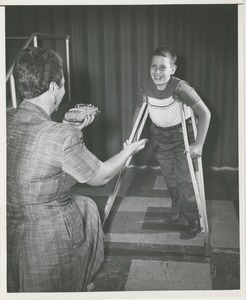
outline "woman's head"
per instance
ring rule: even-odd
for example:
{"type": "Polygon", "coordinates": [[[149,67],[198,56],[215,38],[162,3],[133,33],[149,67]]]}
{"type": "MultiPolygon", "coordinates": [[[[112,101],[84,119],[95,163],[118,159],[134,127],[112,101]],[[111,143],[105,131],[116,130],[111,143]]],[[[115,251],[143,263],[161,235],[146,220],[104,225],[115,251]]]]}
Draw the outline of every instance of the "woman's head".
{"type": "Polygon", "coordinates": [[[156,49],[153,53],[150,69],[150,75],[154,83],[157,87],[157,89],[161,90],[165,89],[166,86],[171,76],[175,73],[177,66],[176,68],[176,64],[177,56],[176,55],[170,48],[161,46],[156,49]]]}
{"type": "Polygon", "coordinates": [[[50,83],[54,82],[60,87],[64,83],[62,82],[63,76],[63,62],[61,57],[57,53],[50,49],[34,47],[30,47],[21,51],[17,56],[15,62],[13,73],[14,78],[17,89],[20,95],[24,99],[31,99],[39,96],[49,90],[50,83]]]}

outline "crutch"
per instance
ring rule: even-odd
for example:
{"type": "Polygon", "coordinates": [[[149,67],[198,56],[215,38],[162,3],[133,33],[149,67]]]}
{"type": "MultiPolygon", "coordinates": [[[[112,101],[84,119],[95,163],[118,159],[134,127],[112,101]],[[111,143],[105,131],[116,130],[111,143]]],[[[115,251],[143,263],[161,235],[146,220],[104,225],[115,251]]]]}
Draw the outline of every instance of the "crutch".
{"type": "MultiPolygon", "coordinates": [[[[199,214],[200,218],[200,223],[204,237],[205,254],[210,256],[210,245],[209,230],[207,217],[206,204],[204,186],[203,174],[202,161],[201,157],[197,157],[197,164],[195,167],[193,164],[192,157],[191,159],[189,148],[189,144],[187,131],[185,119],[185,105],[182,103],[180,103],[181,117],[182,125],[182,129],[183,135],[188,164],[191,177],[195,195],[199,214]]],[[[197,136],[197,129],[195,116],[193,110],[186,106],[186,109],[190,111],[193,129],[195,140],[197,136]]]]}
{"type": "MultiPolygon", "coordinates": [[[[113,191],[110,195],[107,201],[104,211],[104,213],[102,225],[104,225],[107,219],[118,192],[120,188],[124,176],[127,168],[130,162],[132,157],[129,157],[129,158],[122,169],[119,174],[115,185],[113,191]]],[[[130,144],[134,139],[135,135],[136,137],[136,141],[138,141],[140,137],[146,121],[148,116],[148,110],[147,103],[143,102],[137,118],[135,122],[131,133],[129,139],[130,144]]]]}

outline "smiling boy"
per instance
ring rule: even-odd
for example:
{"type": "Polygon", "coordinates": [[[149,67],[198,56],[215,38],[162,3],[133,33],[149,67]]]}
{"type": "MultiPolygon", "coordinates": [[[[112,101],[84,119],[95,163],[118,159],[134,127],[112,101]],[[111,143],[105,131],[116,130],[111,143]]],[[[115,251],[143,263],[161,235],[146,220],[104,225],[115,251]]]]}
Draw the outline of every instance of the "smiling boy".
{"type": "Polygon", "coordinates": [[[210,121],[211,115],[209,110],[195,90],[185,81],[173,76],[177,68],[176,63],[177,57],[173,50],[168,47],[160,46],[153,53],[150,69],[150,76],[140,87],[138,103],[134,115],[135,121],[144,100],[148,105],[149,115],[152,122],[151,127],[151,133],[153,138],[155,155],[159,164],[172,201],[172,222],[178,222],[183,214],[188,223],[187,232],[191,234],[199,233],[201,230],[197,205],[185,152],[181,121],[180,102],[186,104],[185,109],[185,116],[190,146],[190,153],[192,160],[201,156],[210,121]],[[197,137],[195,141],[190,118],[190,113],[186,106],[189,106],[194,112],[197,117],[197,137]]]}

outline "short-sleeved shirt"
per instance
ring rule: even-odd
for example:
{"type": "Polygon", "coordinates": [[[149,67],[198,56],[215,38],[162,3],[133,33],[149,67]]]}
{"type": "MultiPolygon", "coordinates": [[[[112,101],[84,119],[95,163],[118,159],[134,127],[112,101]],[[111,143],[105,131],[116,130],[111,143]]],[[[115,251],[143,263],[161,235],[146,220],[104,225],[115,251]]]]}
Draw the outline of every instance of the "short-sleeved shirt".
{"type": "Polygon", "coordinates": [[[158,90],[152,79],[150,78],[143,82],[141,86],[139,91],[138,102],[138,106],[142,105],[143,101],[146,101],[148,105],[149,113],[151,119],[154,124],[159,127],[168,127],[176,125],[181,123],[180,102],[186,104],[185,109],[185,117],[186,119],[190,117],[190,113],[186,106],[191,106],[202,100],[197,93],[187,82],[173,76],[172,75],[164,90],[158,90]]]}
{"type": "Polygon", "coordinates": [[[8,153],[7,152],[8,160],[7,166],[9,205],[18,198],[18,205],[23,204],[23,205],[50,202],[56,200],[61,200],[66,198],[71,186],[78,182],[86,182],[93,178],[98,171],[101,163],[86,147],[83,141],[82,131],[70,125],[54,122],[50,118],[48,114],[41,108],[25,100],[17,110],[10,112],[7,119],[8,127],[7,137],[8,153]]]}
{"type": "Polygon", "coordinates": [[[81,196],[77,201],[71,199],[69,193],[71,187],[77,182],[87,182],[96,175],[101,165],[101,161],[97,158],[86,148],[81,131],[70,125],[53,122],[44,110],[25,100],[18,108],[10,111],[7,118],[7,204],[8,286],[8,292],[62,292],[82,291],[90,279],[99,268],[103,260],[103,243],[101,226],[97,207],[91,200],[81,196]]]}

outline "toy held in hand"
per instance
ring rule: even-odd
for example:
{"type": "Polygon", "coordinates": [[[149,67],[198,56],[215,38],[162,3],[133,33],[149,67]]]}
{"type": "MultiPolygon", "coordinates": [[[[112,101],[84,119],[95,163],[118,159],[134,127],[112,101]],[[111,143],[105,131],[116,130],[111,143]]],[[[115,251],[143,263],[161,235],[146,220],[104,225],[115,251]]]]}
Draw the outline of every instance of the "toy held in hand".
{"type": "Polygon", "coordinates": [[[95,116],[100,112],[98,108],[91,104],[78,104],[74,107],[76,108],[72,108],[65,114],[64,119],[64,121],[74,123],[78,123],[78,124],[83,122],[87,116],[95,116]]]}

